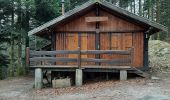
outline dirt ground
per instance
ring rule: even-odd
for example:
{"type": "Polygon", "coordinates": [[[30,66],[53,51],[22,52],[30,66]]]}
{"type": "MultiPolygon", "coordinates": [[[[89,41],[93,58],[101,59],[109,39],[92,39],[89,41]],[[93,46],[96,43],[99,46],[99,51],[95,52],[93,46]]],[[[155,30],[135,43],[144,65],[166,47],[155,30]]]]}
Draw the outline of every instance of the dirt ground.
{"type": "Polygon", "coordinates": [[[37,90],[33,89],[33,81],[34,83],[33,77],[25,77],[9,78],[5,80],[1,80],[0,83],[0,100],[104,100],[102,99],[109,100],[170,100],[170,74],[164,74],[152,78],[152,79],[137,78],[126,80],[128,81],[111,80],[107,81],[97,82],[85,84],[83,86],[79,87],[75,87],[75,86],[71,87],[58,89],[46,88],[39,90],[37,90]]]}

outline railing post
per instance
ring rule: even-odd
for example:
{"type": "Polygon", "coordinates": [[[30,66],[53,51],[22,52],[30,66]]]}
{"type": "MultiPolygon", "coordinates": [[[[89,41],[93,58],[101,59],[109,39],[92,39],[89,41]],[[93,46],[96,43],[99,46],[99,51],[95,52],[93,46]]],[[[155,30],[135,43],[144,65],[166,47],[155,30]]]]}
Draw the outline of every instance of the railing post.
{"type": "Polygon", "coordinates": [[[130,53],[131,59],[131,65],[129,66],[133,67],[134,54],[134,47],[132,47],[131,50],[131,55],[130,53]]]}
{"type": "Polygon", "coordinates": [[[79,46],[78,48],[78,52],[77,59],[78,69],[76,69],[75,76],[75,82],[76,86],[81,86],[83,82],[83,70],[81,68],[81,51],[79,46]]]}
{"type": "Polygon", "coordinates": [[[30,48],[28,47],[26,47],[26,67],[29,67],[30,60],[29,62],[30,54],[30,48]]]}
{"type": "Polygon", "coordinates": [[[80,47],[78,47],[78,51],[77,60],[78,68],[81,68],[81,54],[80,47]]]}

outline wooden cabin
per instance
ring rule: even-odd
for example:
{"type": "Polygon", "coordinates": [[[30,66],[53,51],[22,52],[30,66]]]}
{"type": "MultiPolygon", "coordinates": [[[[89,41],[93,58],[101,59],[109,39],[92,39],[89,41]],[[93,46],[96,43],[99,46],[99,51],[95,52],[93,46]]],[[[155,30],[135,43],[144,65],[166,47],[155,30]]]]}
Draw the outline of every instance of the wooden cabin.
{"type": "Polygon", "coordinates": [[[31,50],[27,49],[27,63],[30,67],[35,69],[35,87],[40,88],[42,85],[42,70],[61,71],[75,71],[76,75],[76,85],[82,85],[82,80],[83,72],[88,71],[92,72],[95,71],[103,71],[108,72],[120,71],[120,77],[122,80],[127,78],[127,71],[136,71],[141,70],[143,71],[148,70],[148,42],[150,35],[160,31],[166,31],[167,28],[159,24],[142,17],[133,14],[106,1],[94,0],[90,0],[84,4],[50,21],[28,32],[29,36],[34,35],[42,37],[51,40],[51,49],[47,51],[45,49],[42,51],[31,50]]]}

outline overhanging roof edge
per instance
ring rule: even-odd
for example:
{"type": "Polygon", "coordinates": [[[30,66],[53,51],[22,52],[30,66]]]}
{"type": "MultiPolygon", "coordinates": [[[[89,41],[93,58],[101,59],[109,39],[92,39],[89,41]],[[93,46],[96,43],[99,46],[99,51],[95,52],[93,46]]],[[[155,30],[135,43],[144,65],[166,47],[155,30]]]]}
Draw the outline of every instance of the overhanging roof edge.
{"type": "Polygon", "coordinates": [[[126,10],[116,6],[110,3],[111,2],[96,0],[91,0],[82,5],[77,7],[72,10],[69,11],[64,14],[66,15],[62,15],[42,25],[28,32],[28,34],[29,36],[44,30],[49,27],[63,20],[64,19],[65,19],[76,13],[77,13],[82,10],[96,3],[100,3],[99,4],[108,8],[114,11],[119,13],[124,16],[126,16],[130,18],[140,22],[141,23],[147,24],[148,26],[153,27],[156,29],[162,31],[160,30],[167,32],[168,30],[168,28],[158,23],[152,21],[146,18],[139,16],[136,15],[130,12],[126,11],[126,10]]]}

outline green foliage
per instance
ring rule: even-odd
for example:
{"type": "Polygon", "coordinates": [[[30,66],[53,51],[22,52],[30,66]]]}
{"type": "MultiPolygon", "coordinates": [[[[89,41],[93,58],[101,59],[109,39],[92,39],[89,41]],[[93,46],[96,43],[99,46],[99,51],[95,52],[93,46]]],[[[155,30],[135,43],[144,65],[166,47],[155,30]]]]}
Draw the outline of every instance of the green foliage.
{"type": "Polygon", "coordinates": [[[55,1],[57,0],[35,0],[35,8],[36,6],[35,13],[35,19],[39,21],[40,24],[41,22],[41,24],[46,22],[60,15],[59,10],[59,4],[55,1]]]}
{"type": "Polygon", "coordinates": [[[156,1],[154,0],[146,0],[146,3],[145,1],[143,6],[144,10],[147,10],[155,5],[156,1]]]}
{"type": "Polygon", "coordinates": [[[1,53],[0,56],[0,79],[2,79],[6,78],[7,74],[7,70],[6,70],[8,67],[8,62],[9,64],[8,57],[7,55],[1,53]]]}
{"type": "Polygon", "coordinates": [[[170,0],[162,0],[160,6],[161,4],[160,14],[161,12],[160,17],[160,23],[168,27],[168,33],[162,32],[160,36],[161,41],[162,40],[165,40],[165,38],[170,36],[170,0]]]}
{"type": "Polygon", "coordinates": [[[10,32],[10,31],[1,26],[0,31],[0,79],[2,79],[6,77],[6,70],[8,66],[9,62],[8,57],[9,56],[5,54],[6,48],[4,45],[9,42],[8,32],[10,32]]]}
{"type": "Polygon", "coordinates": [[[16,74],[18,76],[25,75],[25,71],[24,67],[20,66],[22,65],[17,65],[16,74]]]}
{"type": "Polygon", "coordinates": [[[128,7],[129,3],[133,1],[131,0],[119,0],[119,6],[123,8],[124,8],[128,7]]]}

